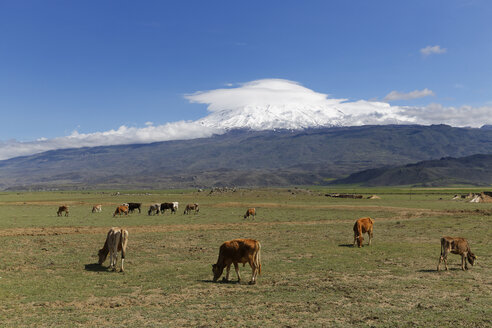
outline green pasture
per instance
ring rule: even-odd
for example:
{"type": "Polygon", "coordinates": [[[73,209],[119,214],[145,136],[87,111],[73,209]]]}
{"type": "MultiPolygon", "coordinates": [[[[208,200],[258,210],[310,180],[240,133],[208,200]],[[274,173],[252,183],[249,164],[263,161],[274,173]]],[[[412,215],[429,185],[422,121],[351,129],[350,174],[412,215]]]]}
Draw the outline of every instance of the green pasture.
{"type": "Polygon", "coordinates": [[[452,196],[480,190],[456,189],[363,189],[285,188],[281,189],[240,189],[235,192],[219,192],[183,190],[174,191],[80,192],[0,193],[0,327],[7,327],[362,327],[492,327],[492,251],[491,238],[492,204],[477,204],[451,200],[452,196]],[[249,266],[241,267],[242,283],[236,283],[235,271],[231,270],[232,283],[212,283],[211,264],[216,262],[220,243],[235,238],[254,238],[261,242],[262,273],[256,285],[248,285],[251,275],[249,266]],[[112,226],[123,226],[130,232],[124,273],[107,271],[108,260],[103,266],[97,265],[97,250],[103,246],[107,230],[112,226]],[[439,238],[444,235],[467,237],[479,261],[467,273],[459,270],[460,256],[449,255],[449,272],[436,272],[440,249],[439,238]],[[354,220],[367,215],[375,219],[373,245],[360,248],[352,248],[354,220]],[[146,215],[149,203],[180,201],[178,214],[146,215]],[[112,218],[114,207],[125,202],[143,202],[142,213],[112,218]],[[324,195],[338,192],[381,196],[380,200],[331,198],[324,195]],[[196,215],[183,215],[185,203],[200,203],[200,212],[196,215]],[[257,210],[256,220],[242,219],[246,208],[255,206],[257,210]],[[70,216],[56,217],[58,205],[69,204],[70,216]],[[103,213],[91,213],[92,204],[103,204],[103,213]]]}

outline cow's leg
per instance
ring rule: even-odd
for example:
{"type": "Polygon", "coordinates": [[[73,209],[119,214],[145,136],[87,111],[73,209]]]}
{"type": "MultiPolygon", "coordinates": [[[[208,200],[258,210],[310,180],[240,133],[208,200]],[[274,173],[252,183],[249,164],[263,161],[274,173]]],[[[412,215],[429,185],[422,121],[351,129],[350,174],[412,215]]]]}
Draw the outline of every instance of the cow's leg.
{"type": "Polygon", "coordinates": [[[461,267],[463,271],[468,270],[468,268],[466,260],[466,255],[467,254],[463,253],[461,255],[461,267]]]}
{"type": "Polygon", "coordinates": [[[125,255],[123,250],[122,249],[121,262],[121,272],[124,272],[124,265],[125,255]]]}
{"type": "Polygon", "coordinates": [[[117,261],[118,254],[117,250],[114,254],[113,261],[114,259],[113,269],[111,270],[116,271],[117,261]]]}
{"type": "Polygon", "coordinates": [[[238,278],[238,284],[241,280],[241,277],[240,276],[238,263],[234,263],[235,270],[238,278]]]}
{"type": "Polygon", "coordinates": [[[113,254],[111,250],[110,249],[109,264],[109,269],[112,269],[113,265],[113,254]]]}
{"type": "Polygon", "coordinates": [[[369,244],[368,244],[370,247],[371,243],[373,236],[373,232],[371,229],[368,233],[369,237],[369,244]]]}
{"type": "Polygon", "coordinates": [[[354,232],[354,236],[353,247],[355,247],[357,238],[357,236],[354,232]]]}
{"type": "Polygon", "coordinates": [[[229,281],[230,269],[231,263],[229,263],[228,265],[227,263],[226,270],[226,276],[224,280],[225,281],[229,281]]]}
{"type": "Polygon", "coordinates": [[[448,269],[447,260],[448,254],[447,250],[445,250],[444,253],[444,260],[446,272],[448,269]]]}
{"type": "Polygon", "coordinates": [[[252,277],[250,282],[249,283],[250,285],[255,284],[256,284],[256,278],[258,273],[258,269],[253,259],[251,259],[249,263],[252,269],[252,277]]]}

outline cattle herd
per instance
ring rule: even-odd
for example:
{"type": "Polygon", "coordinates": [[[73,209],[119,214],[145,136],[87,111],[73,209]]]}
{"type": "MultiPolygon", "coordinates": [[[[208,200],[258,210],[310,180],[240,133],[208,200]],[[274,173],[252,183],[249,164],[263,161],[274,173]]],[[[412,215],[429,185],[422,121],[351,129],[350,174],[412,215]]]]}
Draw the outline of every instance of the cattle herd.
{"type": "MultiPolygon", "coordinates": [[[[234,239],[223,243],[220,247],[217,262],[212,265],[213,279],[214,283],[219,279],[226,267],[226,275],[222,281],[229,281],[230,268],[233,263],[238,279],[240,283],[239,265],[248,263],[252,270],[251,284],[256,284],[257,275],[261,273],[260,242],[253,239],[234,239]]],[[[110,258],[110,269],[116,270],[118,252],[121,252],[121,271],[124,272],[124,262],[128,237],[128,230],[113,227],[109,230],[103,247],[98,252],[100,266],[104,263],[109,252],[110,258]]],[[[472,253],[468,242],[465,238],[444,236],[441,240],[441,251],[437,271],[440,271],[440,266],[443,261],[448,271],[447,258],[449,253],[461,255],[461,270],[468,270],[467,261],[473,266],[477,257],[472,253]]],[[[367,217],[357,219],[353,227],[354,237],[353,246],[362,247],[364,239],[363,234],[367,233],[369,238],[368,245],[370,247],[373,234],[374,219],[367,217]]],[[[148,215],[155,215],[164,214],[166,210],[170,210],[171,214],[175,214],[179,206],[179,202],[152,203],[148,210],[148,215]]],[[[140,214],[142,203],[125,203],[117,206],[113,216],[132,213],[137,210],[140,214]]],[[[184,214],[195,213],[199,213],[199,206],[196,202],[185,206],[184,214]]],[[[69,216],[69,208],[66,204],[57,210],[57,216],[69,216]]],[[[243,219],[250,217],[255,218],[256,208],[248,208],[243,219]]],[[[98,213],[102,211],[102,205],[98,204],[92,207],[92,213],[98,213]]]]}

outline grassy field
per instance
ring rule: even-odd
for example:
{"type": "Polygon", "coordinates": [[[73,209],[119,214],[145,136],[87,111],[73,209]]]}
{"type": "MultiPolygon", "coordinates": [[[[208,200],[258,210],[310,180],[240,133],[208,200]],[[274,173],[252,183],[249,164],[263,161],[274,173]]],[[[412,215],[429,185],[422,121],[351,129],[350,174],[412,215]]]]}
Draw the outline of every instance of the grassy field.
{"type": "Polygon", "coordinates": [[[492,204],[476,204],[450,200],[455,193],[467,193],[471,190],[447,189],[350,189],[341,191],[380,195],[380,200],[335,199],[324,195],[338,190],[293,188],[289,189],[265,189],[220,193],[188,191],[134,191],[115,195],[111,192],[52,192],[0,194],[0,321],[2,327],[84,326],[99,327],[466,327],[492,327],[492,285],[491,232],[492,204]],[[216,262],[220,243],[235,238],[255,238],[262,243],[262,272],[256,285],[248,285],[251,273],[249,266],[241,267],[243,281],[238,285],[232,269],[233,283],[212,283],[211,264],[216,262]],[[102,267],[97,264],[97,250],[103,246],[107,230],[113,226],[125,227],[130,233],[124,273],[107,271],[108,260],[102,267]],[[460,271],[460,256],[449,255],[449,272],[436,272],[440,249],[439,239],[442,235],[461,236],[469,239],[473,252],[479,257],[476,265],[466,272],[460,271]],[[354,219],[370,215],[375,220],[374,241],[370,247],[352,248],[354,219]],[[181,208],[176,215],[147,216],[148,203],[179,201],[181,208]],[[111,217],[115,206],[124,202],[144,202],[144,211],[124,217],[111,217]],[[184,204],[198,201],[202,210],[196,215],[183,215],[184,204]],[[60,204],[69,204],[71,213],[69,217],[56,217],[56,210],[60,204]],[[242,216],[247,207],[257,207],[256,220],[244,220],[242,216]],[[92,204],[103,203],[103,213],[91,213],[92,204]]]}

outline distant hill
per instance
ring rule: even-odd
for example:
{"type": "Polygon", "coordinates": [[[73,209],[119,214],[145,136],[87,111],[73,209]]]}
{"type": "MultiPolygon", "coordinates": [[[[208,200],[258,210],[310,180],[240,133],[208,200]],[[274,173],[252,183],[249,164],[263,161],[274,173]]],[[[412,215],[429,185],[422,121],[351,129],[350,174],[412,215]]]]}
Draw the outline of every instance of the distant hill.
{"type": "Polygon", "coordinates": [[[298,130],[257,131],[236,130],[209,138],[144,144],[56,150],[34,155],[0,161],[0,189],[99,188],[168,188],[230,186],[274,186],[324,184],[331,179],[341,178],[358,171],[387,166],[397,166],[414,162],[445,157],[462,157],[479,153],[492,155],[492,130],[486,129],[456,128],[444,125],[424,126],[385,125],[378,126],[345,127],[298,130]]]}
{"type": "Polygon", "coordinates": [[[448,157],[437,160],[422,161],[417,163],[394,167],[386,167],[366,170],[352,174],[346,178],[333,181],[332,184],[355,184],[365,186],[394,186],[401,185],[424,186],[472,185],[477,186],[483,185],[488,186],[492,185],[492,155],[475,155],[467,157],[457,158],[448,157]]]}

